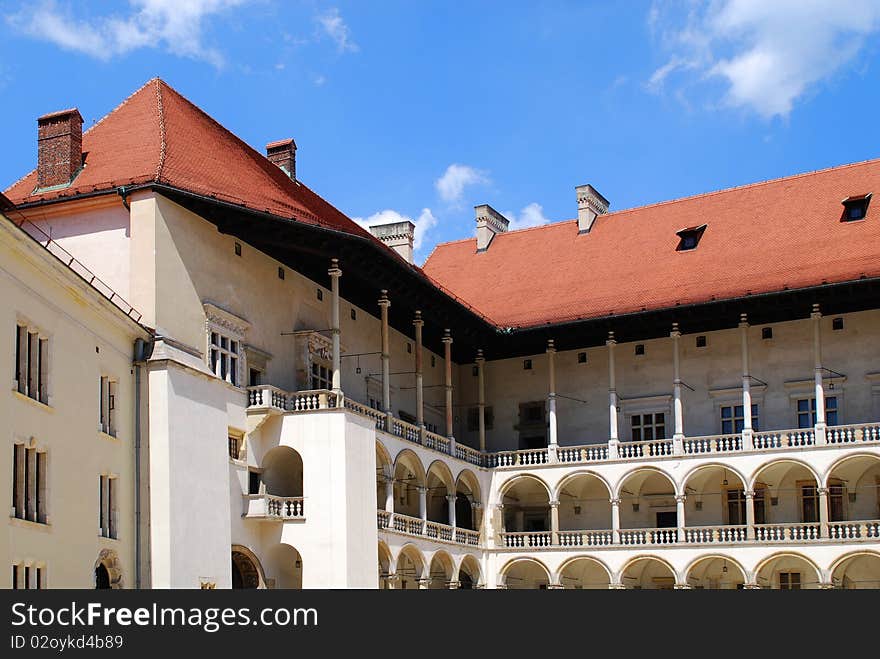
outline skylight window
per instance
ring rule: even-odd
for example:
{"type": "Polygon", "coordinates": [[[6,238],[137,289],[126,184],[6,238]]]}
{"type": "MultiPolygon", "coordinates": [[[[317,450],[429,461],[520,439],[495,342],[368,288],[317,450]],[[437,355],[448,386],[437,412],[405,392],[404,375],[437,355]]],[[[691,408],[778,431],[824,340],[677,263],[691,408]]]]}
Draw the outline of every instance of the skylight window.
{"type": "Polygon", "coordinates": [[[676,249],[678,251],[689,251],[695,249],[699,243],[702,236],[707,226],[706,224],[679,230],[676,235],[680,236],[680,241],[676,249]]]}
{"type": "Polygon", "coordinates": [[[848,197],[842,201],[844,209],[841,221],[845,222],[861,220],[866,217],[867,210],[872,194],[868,193],[869,194],[848,197]]]}

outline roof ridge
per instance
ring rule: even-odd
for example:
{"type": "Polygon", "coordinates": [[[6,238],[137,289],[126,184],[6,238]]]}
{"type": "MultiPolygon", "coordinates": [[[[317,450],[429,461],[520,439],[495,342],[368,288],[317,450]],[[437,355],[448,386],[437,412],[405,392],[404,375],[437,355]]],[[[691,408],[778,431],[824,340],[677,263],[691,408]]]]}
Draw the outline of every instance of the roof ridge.
{"type": "Polygon", "coordinates": [[[158,122],[160,141],[160,149],[154,181],[159,182],[161,179],[162,170],[164,166],[166,155],[166,133],[164,115],[164,109],[162,101],[162,94],[161,89],[163,82],[159,77],[155,78],[157,102],[158,122]]]}

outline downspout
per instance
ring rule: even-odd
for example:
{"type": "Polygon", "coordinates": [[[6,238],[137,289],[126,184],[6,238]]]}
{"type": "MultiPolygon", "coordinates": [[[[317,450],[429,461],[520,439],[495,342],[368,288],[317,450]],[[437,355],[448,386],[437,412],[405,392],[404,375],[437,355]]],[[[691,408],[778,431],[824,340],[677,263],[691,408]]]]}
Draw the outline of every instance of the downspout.
{"type": "Polygon", "coordinates": [[[135,371],[134,423],[135,481],[135,589],[141,589],[142,577],[141,573],[142,569],[141,505],[141,406],[142,402],[141,387],[141,375],[143,366],[152,354],[154,343],[152,339],[146,340],[139,338],[134,342],[134,356],[133,363],[135,371]]]}

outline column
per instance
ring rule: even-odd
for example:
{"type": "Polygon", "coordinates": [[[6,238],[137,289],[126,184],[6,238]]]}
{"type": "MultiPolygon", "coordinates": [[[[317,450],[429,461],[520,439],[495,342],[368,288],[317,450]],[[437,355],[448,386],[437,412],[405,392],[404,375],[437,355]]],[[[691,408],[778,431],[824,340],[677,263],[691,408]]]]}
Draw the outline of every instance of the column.
{"type": "Polygon", "coordinates": [[[475,360],[478,372],[478,405],[479,415],[478,419],[479,427],[479,448],[481,452],[486,452],[485,403],[485,381],[484,374],[485,360],[482,349],[479,349],[475,360]]]}
{"type": "Polygon", "coordinates": [[[447,494],[448,508],[448,512],[449,526],[455,528],[457,524],[456,523],[456,494],[447,494]]]}
{"type": "Polygon", "coordinates": [[[552,500],[549,502],[550,510],[551,532],[551,544],[556,547],[559,543],[559,508],[560,502],[557,500],[552,500]]]}
{"type": "Polygon", "coordinates": [[[419,486],[417,487],[419,498],[419,516],[422,521],[422,533],[425,533],[425,524],[427,520],[427,504],[426,500],[427,494],[427,488],[424,486],[419,486]]]}
{"type": "Polygon", "coordinates": [[[450,440],[450,455],[455,455],[454,444],[453,419],[453,395],[452,372],[451,346],[453,341],[449,329],[445,329],[442,341],[444,345],[445,375],[445,402],[446,424],[446,435],[450,440]]]}
{"type": "Polygon", "coordinates": [[[814,304],[811,316],[813,323],[813,345],[815,392],[815,445],[822,445],[826,443],[825,431],[826,427],[825,406],[823,383],[823,370],[821,362],[821,319],[822,315],[818,304],[814,304]]]}
{"type": "Polygon", "coordinates": [[[683,455],[683,441],[684,437],[683,426],[683,416],[681,394],[680,363],[680,334],[678,323],[674,322],[670,334],[673,344],[673,413],[674,423],[673,446],[673,453],[677,455],[683,455]]]}
{"type": "Polygon", "coordinates": [[[340,306],[340,297],[339,282],[342,272],[338,265],[338,259],[333,258],[328,273],[331,278],[331,294],[332,298],[331,311],[332,366],[332,377],[331,384],[332,390],[336,395],[336,406],[342,407],[341,373],[340,322],[339,310],[340,306]]]}
{"type": "Polygon", "coordinates": [[[415,371],[416,401],[416,422],[419,428],[420,436],[420,442],[424,445],[424,434],[425,430],[424,417],[423,365],[422,337],[424,322],[421,316],[421,311],[416,309],[413,323],[415,330],[415,344],[414,349],[415,371]]]}
{"type": "Polygon", "coordinates": [[[448,582],[448,588],[452,590],[455,590],[460,589],[460,581],[453,580],[448,582]]]}
{"type": "Polygon", "coordinates": [[[755,492],[752,490],[745,490],[744,493],[745,500],[746,526],[746,537],[748,541],[755,541],[755,513],[754,502],[755,492]]]}
{"type": "Polygon", "coordinates": [[[617,405],[616,374],[614,354],[614,348],[616,344],[613,331],[609,331],[607,343],[608,351],[609,383],[609,419],[610,429],[608,451],[609,460],[618,458],[618,422],[617,405]]]}
{"type": "Polygon", "coordinates": [[[381,315],[381,353],[383,397],[383,410],[386,416],[386,422],[385,429],[390,432],[392,431],[392,418],[390,396],[390,360],[388,310],[390,306],[390,301],[387,296],[387,290],[383,289],[378,303],[380,307],[381,315]]]}
{"type": "Polygon", "coordinates": [[[829,516],[828,497],[829,489],[826,487],[819,487],[817,490],[819,501],[818,500],[819,512],[820,534],[821,539],[829,537],[829,516]]]}
{"type": "Polygon", "coordinates": [[[556,398],[556,390],[555,357],[556,353],[555,344],[553,339],[549,339],[547,345],[549,390],[548,395],[549,442],[548,447],[548,455],[550,462],[557,462],[558,434],[556,407],[557,403],[556,398]]]}
{"type": "Polygon", "coordinates": [[[430,583],[430,579],[422,577],[417,580],[419,590],[424,590],[429,589],[430,583]]]}
{"type": "Polygon", "coordinates": [[[685,517],[685,507],[686,495],[675,495],[677,519],[678,542],[683,544],[686,540],[685,533],[686,522],[685,517]]]}
{"type": "Polygon", "coordinates": [[[612,542],[616,545],[620,543],[620,508],[621,498],[611,498],[610,501],[612,507],[611,511],[612,515],[612,542]]]}
{"type": "Polygon", "coordinates": [[[743,416],[742,443],[742,450],[753,450],[752,405],[750,387],[751,380],[749,362],[748,330],[749,326],[747,318],[747,314],[741,314],[739,323],[741,342],[742,372],[742,394],[743,416]]]}
{"type": "Polygon", "coordinates": [[[385,511],[389,513],[393,514],[394,510],[394,506],[393,477],[389,475],[385,475],[385,511]]]}

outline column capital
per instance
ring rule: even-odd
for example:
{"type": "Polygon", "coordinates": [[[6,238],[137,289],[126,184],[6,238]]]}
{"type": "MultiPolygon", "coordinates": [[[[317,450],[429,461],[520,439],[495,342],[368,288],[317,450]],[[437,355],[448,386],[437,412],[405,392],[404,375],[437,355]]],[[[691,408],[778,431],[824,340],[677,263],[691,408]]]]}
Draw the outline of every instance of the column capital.
{"type": "Polygon", "coordinates": [[[413,325],[417,327],[420,327],[424,325],[424,321],[421,316],[421,311],[416,309],[414,317],[413,324],[413,325]]]}
{"type": "Polygon", "coordinates": [[[390,307],[390,301],[387,295],[387,289],[382,289],[380,297],[378,303],[380,307],[390,307]]]}
{"type": "Polygon", "coordinates": [[[426,493],[428,488],[426,486],[418,485],[416,488],[420,494],[425,493],[426,493]]]}
{"type": "Polygon", "coordinates": [[[473,508],[478,509],[482,508],[482,502],[478,500],[471,500],[471,504],[473,508]]]}
{"type": "Polygon", "coordinates": [[[685,503],[688,497],[684,494],[678,494],[674,496],[676,503],[685,503]]]}
{"type": "Polygon", "coordinates": [[[338,266],[338,258],[331,258],[331,266],[328,270],[328,275],[332,277],[340,277],[342,274],[342,270],[338,266]]]}
{"type": "Polygon", "coordinates": [[[453,341],[450,329],[446,328],[445,330],[444,328],[444,333],[442,338],[442,342],[445,344],[451,344],[453,341]]]}
{"type": "Polygon", "coordinates": [[[670,337],[675,338],[681,337],[681,333],[679,329],[679,325],[677,321],[672,323],[672,328],[670,333],[670,337]]]}
{"type": "Polygon", "coordinates": [[[428,589],[430,584],[430,579],[428,578],[420,578],[416,580],[418,585],[419,589],[428,589]]]}
{"type": "Polygon", "coordinates": [[[560,500],[552,500],[548,502],[550,507],[553,508],[558,508],[560,504],[560,500]]]}
{"type": "Polygon", "coordinates": [[[547,585],[547,589],[550,590],[560,590],[564,589],[564,585],[555,583],[551,583],[547,585]]]}
{"type": "Polygon", "coordinates": [[[741,328],[745,328],[749,327],[748,316],[749,315],[745,313],[741,313],[740,316],[740,320],[738,326],[741,328]]]}
{"type": "Polygon", "coordinates": [[[547,342],[547,346],[546,351],[549,355],[549,353],[554,353],[556,352],[555,343],[554,339],[550,338],[547,342]]]}
{"type": "Polygon", "coordinates": [[[613,497],[609,499],[610,504],[613,506],[619,506],[621,503],[621,498],[619,497],[613,497]]]}
{"type": "Polygon", "coordinates": [[[475,358],[475,362],[477,365],[482,367],[486,360],[483,354],[483,350],[478,348],[477,353],[475,358]]]}
{"type": "Polygon", "coordinates": [[[812,307],[811,318],[817,319],[822,317],[821,309],[819,304],[813,304],[812,307]]]}
{"type": "Polygon", "coordinates": [[[617,342],[613,331],[609,331],[608,336],[606,341],[606,345],[611,346],[616,344],[617,342]]]}
{"type": "Polygon", "coordinates": [[[692,585],[685,583],[677,583],[673,585],[674,590],[688,590],[692,589],[692,585]]]}
{"type": "Polygon", "coordinates": [[[753,499],[755,496],[755,491],[753,490],[744,490],[744,497],[747,499],[753,499]]]}
{"type": "Polygon", "coordinates": [[[825,487],[821,487],[817,488],[817,494],[820,496],[827,496],[829,492],[829,488],[825,487]]]}
{"type": "Polygon", "coordinates": [[[454,494],[447,494],[446,497],[447,500],[451,502],[454,502],[456,499],[456,495],[454,494]]]}
{"type": "Polygon", "coordinates": [[[504,509],[504,504],[502,503],[495,503],[494,506],[496,510],[500,511],[504,509]]]}
{"type": "Polygon", "coordinates": [[[461,585],[460,581],[454,580],[450,580],[452,581],[447,582],[447,587],[450,589],[459,589],[461,585]]]}

